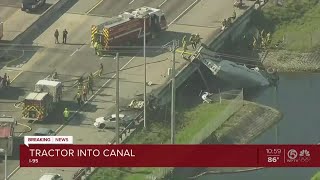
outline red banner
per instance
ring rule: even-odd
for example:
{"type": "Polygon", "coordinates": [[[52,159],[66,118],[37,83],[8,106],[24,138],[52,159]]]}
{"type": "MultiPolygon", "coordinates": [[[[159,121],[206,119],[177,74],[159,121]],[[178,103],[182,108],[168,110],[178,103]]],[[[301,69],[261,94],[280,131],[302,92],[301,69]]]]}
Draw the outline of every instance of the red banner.
{"type": "Polygon", "coordinates": [[[320,167],[320,145],[29,145],[31,146],[20,145],[20,166],[23,167],[320,167]]]}

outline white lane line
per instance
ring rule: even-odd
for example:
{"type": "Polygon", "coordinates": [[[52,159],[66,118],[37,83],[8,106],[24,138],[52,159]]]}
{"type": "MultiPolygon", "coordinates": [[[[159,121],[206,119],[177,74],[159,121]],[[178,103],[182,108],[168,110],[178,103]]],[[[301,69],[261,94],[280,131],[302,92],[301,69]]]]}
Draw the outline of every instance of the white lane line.
{"type": "Polygon", "coordinates": [[[133,1],[129,2],[129,4],[131,4],[136,0],[131,0],[133,1]]]}
{"type": "Polygon", "coordinates": [[[72,56],[77,52],[79,51],[79,48],[78,48],[69,56],[72,56]]]}
{"type": "MultiPolygon", "coordinates": [[[[102,89],[117,75],[115,74],[103,84],[84,104],[86,104],[92,100],[94,96],[96,96],[101,89],[102,89]]],[[[195,4],[200,0],[195,0],[191,5],[186,8],[181,14],[179,14],[177,18],[176,18],[170,23],[167,25],[169,26],[171,25],[178,19],[187,11],[195,4]]],[[[15,174],[20,168],[20,166],[19,166],[13,170],[9,175],[8,178],[9,178],[15,174]]],[[[131,58],[125,65],[120,68],[120,71],[124,69],[136,56],[135,56],[131,58]]],[[[74,116],[80,112],[80,110],[78,110],[74,113],[72,113],[72,116],[68,119],[72,119],[73,117],[74,116]]],[[[54,131],[56,132],[60,131],[64,126],[65,125],[61,125],[54,131]]]]}
{"type": "Polygon", "coordinates": [[[165,0],[157,7],[160,7],[168,1],[166,0],[165,0]]]}
{"type": "Polygon", "coordinates": [[[104,58],[102,57],[100,57],[100,60],[104,58]]]}
{"type": "MultiPolygon", "coordinates": [[[[89,100],[85,102],[83,106],[90,102],[101,90],[102,89],[114,78],[115,78],[116,74],[114,74],[111,78],[106,81],[94,94],[88,99],[89,100]]],[[[132,57],[126,64],[125,64],[120,68],[120,72],[121,71],[137,56],[132,57]]],[[[71,113],[73,114],[69,117],[70,120],[68,121],[72,121],[71,120],[74,116],[80,112],[79,108],[75,113],[71,113]]],[[[65,125],[66,124],[63,124],[59,126],[55,131],[56,133],[60,131],[65,125]]]]}
{"type": "Polygon", "coordinates": [[[89,10],[85,13],[88,14],[92,11],[104,1],[105,0],[101,0],[89,10]]]}
{"type": "Polygon", "coordinates": [[[170,26],[171,25],[182,16],[185,14],[183,13],[185,13],[192,7],[197,3],[202,0],[196,0],[189,6],[181,13],[170,23],[167,25],[170,26]]]}

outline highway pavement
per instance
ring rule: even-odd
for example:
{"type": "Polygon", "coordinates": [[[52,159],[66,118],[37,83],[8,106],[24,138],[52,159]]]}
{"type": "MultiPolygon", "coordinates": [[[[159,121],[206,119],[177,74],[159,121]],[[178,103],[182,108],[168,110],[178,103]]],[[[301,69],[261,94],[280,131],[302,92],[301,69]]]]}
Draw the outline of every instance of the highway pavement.
{"type": "MultiPolygon", "coordinates": [[[[115,71],[115,61],[113,57],[108,57],[100,58],[95,55],[89,43],[90,39],[90,26],[93,24],[98,24],[106,20],[106,17],[90,16],[85,13],[95,14],[100,7],[100,12],[112,12],[115,7],[105,4],[111,1],[103,1],[95,8],[91,11],[84,8],[85,4],[80,0],[78,6],[78,13],[66,13],[62,16],[44,32],[32,42],[43,47],[36,52],[31,51],[25,52],[31,59],[21,67],[14,71],[4,70],[0,71],[0,75],[6,72],[12,74],[11,77],[15,76],[11,89],[1,94],[1,98],[0,108],[11,110],[6,113],[13,115],[21,124],[25,124],[32,127],[32,132],[20,133],[29,129],[20,125],[17,129],[17,136],[31,135],[38,127],[45,127],[55,130],[59,130],[61,135],[73,135],[75,139],[76,143],[86,144],[90,143],[95,144],[104,144],[111,140],[114,136],[113,131],[106,130],[102,132],[96,129],[91,125],[96,117],[103,116],[113,110],[115,89],[113,78],[115,71]],[[53,71],[57,71],[65,86],[63,98],[63,103],[59,108],[59,112],[49,117],[46,122],[40,123],[30,123],[20,119],[21,115],[21,109],[13,107],[13,102],[17,102],[29,92],[33,90],[33,87],[36,82],[52,73],[53,71]],[[73,112],[77,111],[77,106],[73,98],[76,93],[76,89],[72,87],[74,80],[82,75],[97,71],[99,67],[99,63],[103,63],[104,67],[103,78],[95,80],[95,87],[96,97],[89,103],[84,108],[81,112],[76,115],[69,125],[62,128],[63,121],[61,116],[63,107],[67,107],[73,112]],[[55,29],[59,29],[60,33],[65,27],[69,32],[68,44],[54,44],[53,33],[55,29]]],[[[122,105],[126,105],[133,96],[140,94],[143,87],[143,83],[141,67],[142,58],[138,54],[136,58],[131,55],[120,56],[120,66],[126,72],[122,72],[121,79],[121,97],[122,105]]],[[[173,26],[168,31],[174,31],[178,29],[182,32],[178,35],[174,32],[168,37],[159,39],[154,42],[158,45],[163,45],[175,38],[181,38],[182,33],[188,33],[181,30],[187,27],[185,26],[174,25],[173,21],[179,19],[197,3],[197,1],[182,0],[173,2],[172,0],[166,1],[152,1],[153,7],[160,6],[167,14],[168,23],[173,26]],[[179,7],[185,7],[175,9],[174,6],[179,7]]],[[[17,154],[9,160],[8,172],[17,172],[16,174],[11,173],[13,180],[23,180],[27,175],[29,180],[35,180],[39,178],[43,172],[47,172],[49,170],[41,169],[28,169],[22,168],[18,171],[18,158],[17,154]]],[[[148,65],[152,72],[156,72],[148,80],[155,82],[163,83],[166,77],[167,66],[170,64],[171,54],[167,53],[163,55],[152,53],[152,57],[157,57],[151,62],[162,61],[166,61],[162,64],[152,65],[148,65]],[[161,77],[163,80],[156,80],[161,77]],[[160,66],[164,68],[154,68],[160,66]]],[[[137,5],[133,3],[140,3],[139,6],[150,5],[149,1],[128,1],[116,10],[120,12],[137,5]]],[[[188,16],[194,17],[198,15],[203,7],[210,7],[217,4],[210,1],[204,0],[206,3],[200,4],[201,6],[196,6],[197,11],[188,16]]],[[[219,1],[223,8],[215,8],[222,14],[227,8],[231,16],[232,12],[232,1],[228,0],[227,4],[219,1]]],[[[66,177],[70,177],[74,170],[66,170],[62,172],[61,168],[53,169],[52,167],[52,172],[58,172],[66,177]]],[[[190,25],[196,21],[203,18],[199,16],[188,23],[189,30],[192,32],[196,29],[190,29],[190,25]]],[[[207,8],[204,19],[211,20],[207,18],[211,11],[207,8]]],[[[0,166],[0,174],[3,174],[3,162],[0,166]]],[[[212,31],[212,29],[207,29],[205,33],[212,31]]],[[[23,141],[16,141],[18,145],[23,141]]],[[[91,7],[92,3],[86,6],[91,7]]],[[[179,22],[184,24],[187,22],[179,22]]]]}
{"type": "MultiPolygon", "coordinates": [[[[95,90],[99,89],[105,82],[109,82],[113,76],[115,71],[115,61],[113,57],[100,58],[95,55],[92,48],[90,48],[90,28],[92,24],[99,24],[106,20],[106,17],[101,17],[85,15],[86,8],[79,10],[82,5],[78,5],[79,14],[66,13],[62,16],[37,38],[32,43],[43,47],[36,52],[28,49],[25,53],[24,61],[30,57],[29,61],[19,68],[2,70],[0,74],[7,73],[11,73],[12,78],[17,76],[13,82],[11,89],[1,92],[1,99],[0,108],[8,111],[3,114],[13,115],[22,124],[16,128],[17,136],[31,135],[38,127],[46,127],[55,130],[60,127],[63,122],[61,116],[63,107],[67,107],[72,111],[76,111],[77,107],[76,102],[72,99],[76,93],[76,89],[71,87],[74,83],[75,79],[84,74],[97,71],[100,63],[104,64],[104,77],[95,81],[95,90]],[[46,122],[42,123],[34,123],[32,124],[21,119],[21,109],[13,107],[15,101],[17,102],[27,95],[28,92],[32,91],[36,82],[41,79],[49,75],[54,71],[58,71],[59,78],[63,80],[65,87],[63,98],[64,101],[59,113],[48,118],[46,122]],[[55,29],[59,29],[61,33],[65,27],[69,32],[68,44],[54,44],[53,33],[55,29]],[[27,125],[33,128],[31,132],[22,133],[29,129],[21,125],[27,125]]],[[[99,97],[85,107],[85,114],[81,119],[81,113],[77,116],[76,120],[66,127],[66,134],[70,133],[79,139],[78,143],[86,142],[97,143],[106,142],[114,137],[114,133],[111,131],[100,132],[100,136],[95,133],[93,139],[88,141],[86,135],[93,133],[98,131],[92,127],[92,123],[96,117],[104,115],[114,104],[113,100],[114,88],[102,88],[102,90],[108,90],[108,92],[99,93],[99,97]],[[111,97],[110,101],[106,102],[105,97],[111,97]],[[102,137],[103,139],[96,137],[102,137]]],[[[8,165],[8,172],[16,171],[19,164],[18,159],[18,150],[14,157],[10,158],[8,165]]],[[[131,56],[120,56],[120,65],[121,67],[134,58],[131,56]]],[[[167,14],[168,19],[175,19],[176,11],[172,14],[167,14]]],[[[187,8],[192,1],[181,1],[181,5],[187,3],[187,8]]],[[[3,174],[3,163],[0,164],[0,174],[3,174]]],[[[125,10],[130,4],[126,4],[120,9],[125,10]]],[[[16,141],[16,146],[21,143],[22,138],[16,141]]],[[[27,179],[39,178],[35,176],[27,179]]],[[[109,7],[108,10],[113,9],[113,7],[109,7]]]]}

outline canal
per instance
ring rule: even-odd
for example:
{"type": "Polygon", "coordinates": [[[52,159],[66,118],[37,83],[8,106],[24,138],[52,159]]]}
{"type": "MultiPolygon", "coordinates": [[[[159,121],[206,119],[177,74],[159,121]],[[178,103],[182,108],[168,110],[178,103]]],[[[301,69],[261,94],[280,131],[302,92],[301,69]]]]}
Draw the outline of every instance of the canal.
{"type": "MultiPolygon", "coordinates": [[[[284,74],[280,74],[280,80],[277,90],[272,87],[262,90],[257,93],[247,92],[246,99],[252,101],[256,102],[277,108],[283,113],[283,118],[278,125],[278,132],[275,127],[270,129],[254,141],[253,144],[274,144],[278,141],[279,144],[315,144],[320,142],[320,91],[320,74],[312,73],[288,73],[284,74]]],[[[218,175],[214,174],[208,174],[198,178],[198,180],[254,180],[258,178],[261,180],[280,179],[287,180],[309,180],[315,172],[320,169],[310,168],[270,168],[256,171],[242,173],[218,175]]]]}

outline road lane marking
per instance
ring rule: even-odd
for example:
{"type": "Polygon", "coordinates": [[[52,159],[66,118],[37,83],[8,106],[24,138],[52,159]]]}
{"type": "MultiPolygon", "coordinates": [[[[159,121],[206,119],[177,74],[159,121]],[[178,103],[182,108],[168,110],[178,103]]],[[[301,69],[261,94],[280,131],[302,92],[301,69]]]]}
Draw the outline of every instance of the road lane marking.
{"type": "Polygon", "coordinates": [[[180,16],[182,16],[192,7],[197,3],[202,0],[196,0],[189,6],[181,13],[170,23],[167,25],[170,26],[171,25],[180,18],[182,17],[180,16]]]}
{"type": "Polygon", "coordinates": [[[10,83],[11,83],[20,76],[23,72],[21,69],[21,72],[20,72],[12,79],[10,83]]]}
{"type": "Polygon", "coordinates": [[[91,8],[91,9],[86,12],[86,14],[88,14],[92,11],[104,1],[105,0],[101,0],[96,4],[91,8]]]}
{"type": "Polygon", "coordinates": [[[69,56],[72,56],[77,52],[79,51],[79,48],[78,48],[69,56]]]}
{"type": "MultiPolygon", "coordinates": [[[[116,76],[116,74],[114,74],[111,78],[106,81],[84,104],[85,105],[89,103],[93,98],[94,97],[116,76]]],[[[181,14],[179,14],[177,18],[176,18],[170,23],[167,25],[169,26],[171,25],[178,19],[187,11],[194,5],[199,1],[202,1],[200,0],[195,0],[192,4],[185,9],[181,14]]],[[[20,168],[20,166],[18,166],[9,174],[8,178],[9,178],[15,174],[20,168]]],[[[120,72],[121,71],[137,56],[134,56],[124,65],[120,68],[120,72]]],[[[68,124],[62,124],[54,131],[57,132],[58,132],[64,128],[68,124]]],[[[80,109],[78,109],[74,114],[73,112],[68,121],[69,122],[70,122],[74,116],[80,112],[80,109]]],[[[96,6],[91,9],[92,10],[97,6],[103,2],[103,0],[101,0],[96,6]]]]}
{"type": "Polygon", "coordinates": [[[165,0],[157,7],[160,7],[168,1],[166,0],[165,0]]]}
{"type": "MultiPolygon", "coordinates": [[[[101,90],[102,89],[114,78],[115,78],[116,74],[112,74],[114,75],[104,83],[84,104],[83,106],[89,103],[101,90]]],[[[187,7],[187,9],[182,12],[182,13],[178,15],[178,17],[173,20],[168,26],[172,25],[176,20],[180,17],[196,3],[200,0],[195,0],[191,5],[187,7]]],[[[120,72],[121,71],[137,56],[134,56],[125,64],[120,68],[120,72]]],[[[69,117],[68,122],[71,121],[74,116],[80,112],[80,107],[76,112],[72,113],[73,114],[69,117]]],[[[62,128],[68,124],[63,124],[59,126],[55,131],[57,134],[60,130],[64,129],[62,128]]],[[[104,57],[100,57],[101,60],[104,57]]]]}
{"type": "Polygon", "coordinates": [[[131,0],[133,1],[129,2],[129,4],[131,4],[136,0],[131,0]]]}

